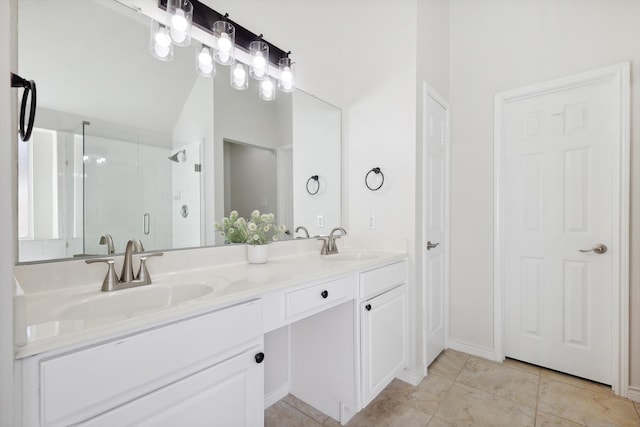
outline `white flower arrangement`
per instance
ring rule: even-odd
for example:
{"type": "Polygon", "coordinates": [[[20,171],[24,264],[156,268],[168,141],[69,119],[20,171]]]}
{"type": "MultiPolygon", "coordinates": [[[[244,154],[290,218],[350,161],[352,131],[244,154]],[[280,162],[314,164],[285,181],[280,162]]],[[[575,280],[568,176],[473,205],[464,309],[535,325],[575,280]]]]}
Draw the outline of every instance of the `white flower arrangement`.
{"type": "Polygon", "coordinates": [[[224,217],[221,222],[214,225],[215,229],[220,232],[225,239],[225,243],[246,243],[250,245],[263,245],[273,241],[279,240],[279,236],[287,231],[284,225],[276,226],[273,213],[261,214],[258,210],[254,210],[251,214],[249,221],[239,216],[237,211],[232,211],[229,217],[224,217]]]}

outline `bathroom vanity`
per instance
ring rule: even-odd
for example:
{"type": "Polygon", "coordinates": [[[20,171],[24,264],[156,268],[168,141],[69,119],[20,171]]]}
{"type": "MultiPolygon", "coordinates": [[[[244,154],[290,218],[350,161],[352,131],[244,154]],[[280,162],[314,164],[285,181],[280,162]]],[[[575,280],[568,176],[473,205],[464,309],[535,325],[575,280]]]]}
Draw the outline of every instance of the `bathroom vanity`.
{"type": "Polygon", "coordinates": [[[16,280],[25,292],[16,299],[19,333],[28,334],[16,349],[17,368],[22,380],[22,426],[204,425],[262,426],[264,408],[290,393],[344,424],[368,403],[407,365],[408,339],[407,262],[405,253],[351,250],[325,257],[316,252],[317,241],[278,244],[279,253],[264,265],[248,265],[244,260],[243,247],[197,249],[200,259],[221,259],[213,265],[193,258],[183,264],[184,252],[169,252],[149,266],[155,283],[139,288],[99,294],[100,282],[44,291],[36,282],[45,275],[55,281],[62,271],[91,270],[93,275],[105,269],[73,262],[16,267],[16,280]]]}

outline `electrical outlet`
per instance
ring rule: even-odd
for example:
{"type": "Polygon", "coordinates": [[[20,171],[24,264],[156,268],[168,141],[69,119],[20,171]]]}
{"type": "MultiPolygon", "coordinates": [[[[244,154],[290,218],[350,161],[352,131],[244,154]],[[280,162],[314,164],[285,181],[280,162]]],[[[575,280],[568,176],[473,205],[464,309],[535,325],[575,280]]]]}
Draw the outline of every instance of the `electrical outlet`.
{"type": "Polygon", "coordinates": [[[368,216],[367,225],[368,229],[373,230],[376,228],[376,219],[375,214],[371,213],[368,216]]]}
{"type": "Polygon", "coordinates": [[[324,219],[323,215],[318,215],[317,218],[317,227],[319,228],[323,228],[324,226],[324,219]]]}

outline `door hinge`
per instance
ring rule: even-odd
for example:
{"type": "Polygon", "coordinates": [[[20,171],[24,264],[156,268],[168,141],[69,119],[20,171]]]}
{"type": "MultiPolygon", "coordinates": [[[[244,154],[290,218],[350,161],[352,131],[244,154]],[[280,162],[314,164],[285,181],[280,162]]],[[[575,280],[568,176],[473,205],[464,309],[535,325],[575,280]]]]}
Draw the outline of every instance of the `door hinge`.
{"type": "Polygon", "coordinates": [[[201,172],[202,169],[201,164],[194,164],[194,171],[197,172],[201,172]]]}

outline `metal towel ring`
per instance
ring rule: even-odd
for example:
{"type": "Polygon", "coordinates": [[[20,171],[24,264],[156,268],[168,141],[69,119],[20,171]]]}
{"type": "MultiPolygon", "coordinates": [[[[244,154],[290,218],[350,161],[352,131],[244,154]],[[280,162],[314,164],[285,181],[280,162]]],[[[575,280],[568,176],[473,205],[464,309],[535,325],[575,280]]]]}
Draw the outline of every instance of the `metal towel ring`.
{"type": "Polygon", "coordinates": [[[365,179],[365,183],[366,187],[372,191],[376,191],[380,189],[383,186],[384,182],[384,175],[379,167],[374,167],[366,174],[365,179]],[[382,180],[379,186],[374,188],[371,187],[368,182],[369,176],[371,173],[375,173],[377,175],[381,175],[382,180]]]}
{"type": "Polygon", "coordinates": [[[11,75],[11,87],[21,87],[24,89],[21,103],[19,123],[19,134],[22,141],[26,141],[30,139],[34,124],[36,110],[37,98],[36,85],[34,80],[27,80],[13,73],[11,75]],[[29,96],[31,94],[30,112],[28,122],[25,129],[25,113],[29,96]]]}
{"type": "Polygon", "coordinates": [[[318,175],[313,175],[307,180],[306,187],[306,191],[311,195],[316,195],[319,191],[320,188],[319,177],[318,175]],[[315,181],[316,183],[316,188],[314,192],[311,191],[309,187],[311,181],[315,181]]]}

